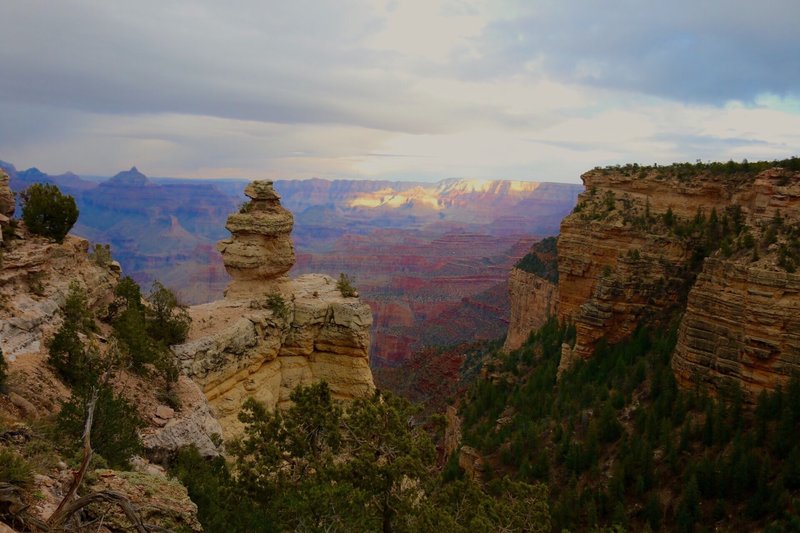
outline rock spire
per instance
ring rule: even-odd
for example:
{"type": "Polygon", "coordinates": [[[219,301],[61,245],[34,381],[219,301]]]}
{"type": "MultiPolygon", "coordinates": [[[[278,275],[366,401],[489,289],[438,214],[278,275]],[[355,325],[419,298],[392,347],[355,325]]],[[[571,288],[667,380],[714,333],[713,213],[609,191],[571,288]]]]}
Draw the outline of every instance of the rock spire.
{"type": "Polygon", "coordinates": [[[219,242],[217,247],[222,255],[225,267],[232,280],[225,293],[227,298],[236,298],[269,293],[275,291],[276,287],[288,279],[286,275],[295,263],[294,247],[290,236],[293,226],[293,214],[280,205],[280,196],[273,190],[273,181],[253,181],[243,191],[251,200],[243,205],[240,212],[232,214],[227,219],[226,228],[232,233],[232,238],[219,242]]]}

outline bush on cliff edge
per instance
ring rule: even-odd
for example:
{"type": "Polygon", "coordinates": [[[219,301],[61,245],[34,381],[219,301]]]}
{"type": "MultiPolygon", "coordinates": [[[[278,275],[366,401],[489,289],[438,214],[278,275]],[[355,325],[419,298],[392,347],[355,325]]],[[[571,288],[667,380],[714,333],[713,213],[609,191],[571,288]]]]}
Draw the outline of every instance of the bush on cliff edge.
{"type": "Polygon", "coordinates": [[[22,193],[23,202],[22,217],[27,227],[32,233],[51,238],[60,243],[78,219],[79,212],[74,199],[72,196],[62,194],[57,186],[50,184],[34,184],[22,193]]]}

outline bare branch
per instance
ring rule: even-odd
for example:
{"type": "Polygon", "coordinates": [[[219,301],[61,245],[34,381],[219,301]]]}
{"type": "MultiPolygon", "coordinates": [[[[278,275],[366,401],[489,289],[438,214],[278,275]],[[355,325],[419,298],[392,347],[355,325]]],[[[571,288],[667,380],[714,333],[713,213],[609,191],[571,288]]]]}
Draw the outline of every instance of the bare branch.
{"type": "Polygon", "coordinates": [[[79,470],[75,473],[74,478],[67,493],[62,500],[56,510],[50,517],[47,522],[52,528],[56,528],[63,524],[70,514],[65,512],[68,503],[73,500],[84,478],[90,462],[93,452],[90,439],[94,413],[98,397],[98,392],[97,388],[93,388],[92,393],[92,398],[87,407],[87,416],[84,429],[83,440],[83,459],[79,470]]]}

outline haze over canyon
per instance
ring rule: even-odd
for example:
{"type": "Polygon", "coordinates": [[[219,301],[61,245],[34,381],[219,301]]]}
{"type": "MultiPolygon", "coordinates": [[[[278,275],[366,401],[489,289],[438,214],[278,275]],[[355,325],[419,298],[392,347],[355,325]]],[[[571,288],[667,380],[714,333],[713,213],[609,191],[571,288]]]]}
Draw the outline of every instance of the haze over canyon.
{"type": "MultiPolygon", "coordinates": [[[[508,272],[536,239],[557,233],[560,221],[572,208],[581,187],[568,184],[491,180],[449,179],[434,183],[314,179],[275,181],[282,202],[295,216],[294,238],[297,260],[291,275],[320,272],[335,276],[342,272],[350,275],[374,314],[372,365],[394,365],[419,348],[504,336],[508,321],[508,272]]],[[[128,275],[146,285],[155,279],[176,290],[186,303],[201,303],[220,298],[229,280],[214,244],[225,236],[224,219],[244,202],[244,181],[214,180],[150,179],[133,167],[106,180],[84,179],[72,173],[49,176],[33,168],[18,172],[9,162],[0,164],[10,175],[12,188],[18,191],[35,182],[52,182],[76,198],[81,214],[73,231],[94,242],[111,244],[113,254],[128,275]]]]}

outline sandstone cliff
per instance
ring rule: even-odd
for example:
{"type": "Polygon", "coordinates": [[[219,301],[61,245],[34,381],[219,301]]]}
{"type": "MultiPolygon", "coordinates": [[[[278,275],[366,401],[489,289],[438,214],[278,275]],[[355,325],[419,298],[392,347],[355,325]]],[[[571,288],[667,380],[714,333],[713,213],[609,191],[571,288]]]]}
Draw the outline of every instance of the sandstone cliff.
{"type": "Polygon", "coordinates": [[[4,170],[0,169],[0,215],[9,218],[14,215],[15,205],[15,201],[13,193],[10,187],[10,179],[8,175],[4,170]]]}
{"type": "Polygon", "coordinates": [[[512,269],[509,279],[509,297],[511,310],[510,321],[503,350],[509,352],[522,346],[532,330],[541,327],[549,317],[555,314],[558,306],[558,278],[556,248],[556,239],[551,237],[535,244],[527,255],[512,269]]]}
{"type": "Polygon", "coordinates": [[[689,295],[685,315],[680,325],[678,341],[672,364],[679,383],[687,388],[700,382],[712,392],[720,392],[735,383],[741,386],[749,400],[753,401],[762,389],[771,389],[785,383],[800,370],[800,274],[796,273],[800,248],[800,172],[790,172],[776,169],[759,174],[750,188],[744,189],[739,197],[745,216],[745,222],[756,242],[755,252],[720,254],[708,258],[689,295]]]}
{"type": "MultiPolygon", "coordinates": [[[[700,165],[677,165],[670,167],[596,169],[581,176],[587,190],[580,195],[575,211],[563,220],[558,243],[558,318],[576,324],[577,336],[574,346],[563,347],[561,369],[570,365],[577,358],[590,356],[601,337],[615,343],[630,335],[639,324],[656,322],[674,309],[685,310],[673,363],[679,383],[686,386],[701,380],[714,392],[736,381],[752,399],[762,388],[774,388],[800,367],[800,346],[797,332],[800,297],[798,275],[794,273],[800,258],[800,213],[800,173],[778,168],[757,172],[746,165],[711,168],[700,165]]],[[[553,290],[544,286],[536,291],[544,300],[553,290]]]]}
{"type": "Polygon", "coordinates": [[[199,383],[221,423],[225,437],[235,436],[241,427],[237,416],[244,400],[251,396],[273,408],[288,404],[290,391],[298,385],[323,380],[328,381],[335,398],[345,399],[368,394],[375,388],[369,366],[369,330],[372,320],[371,309],[356,298],[342,296],[335,281],[326,275],[310,274],[291,280],[285,275],[295,261],[290,235],[293,216],[282,207],[271,183],[257,181],[247,186],[246,193],[253,201],[240,212],[229,216],[227,227],[233,238],[221,242],[219,246],[226,268],[232,279],[224,300],[191,307],[192,327],[187,342],[173,348],[186,374],[199,383]]]}

